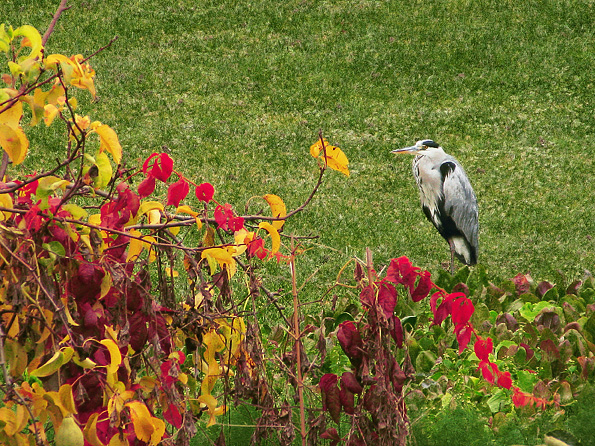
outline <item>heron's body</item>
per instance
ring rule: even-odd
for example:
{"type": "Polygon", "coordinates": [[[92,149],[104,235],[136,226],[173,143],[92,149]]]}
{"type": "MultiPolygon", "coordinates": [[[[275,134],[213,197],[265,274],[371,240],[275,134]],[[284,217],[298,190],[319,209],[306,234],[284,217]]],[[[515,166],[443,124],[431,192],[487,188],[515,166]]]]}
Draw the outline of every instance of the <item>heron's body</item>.
{"type": "Polygon", "coordinates": [[[469,265],[477,264],[478,248],[478,208],[475,194],[462,166],[455,158],[445,153],[439,145],[431,140],[422,140],[417,142],[415,146],[397,150],[392,152],[412,153],[416,154],[413,164],[413,173],[419,189],[421,205],[425,215],[438,231],[448,241],[451,251],[451,268],[455,256],[462,262],[469,265]]]}

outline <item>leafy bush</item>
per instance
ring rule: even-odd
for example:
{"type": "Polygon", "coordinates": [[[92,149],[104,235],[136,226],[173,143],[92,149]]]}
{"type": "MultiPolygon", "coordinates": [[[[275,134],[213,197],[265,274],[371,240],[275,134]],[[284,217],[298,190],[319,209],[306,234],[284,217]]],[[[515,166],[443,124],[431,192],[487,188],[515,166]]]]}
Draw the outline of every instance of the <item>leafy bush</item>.
{"type": "Polygon", "coordinates": [[[6,54],[8,71],[1,77],[7,86],[0,91],[0,144],[4,150],[0,188],[0,323],[3,404],[0,408],[0,437],[5,444],[158,444],[190,444],[200,429],[221,445],[233,431],[221,428],[224,413],[242,418],[240,407],[251,406],[253,444],[318,443],[326,439],[332,444],[460,444],[487,444],[491,441],[529,443],[551,429],[566,431],[587,442],[591,412],[595,343],[595,281],[590,276],[581,283],[535,283],[524,274],[497,286],[490,283],[482,267],[461,269],[454,277],[442,272],[435,279],[403,257],[391,260],[387,268],[375,268],[369,251],[365,262],[354,261],[354,277],[343,277],[350,263],[340,271],[335,284],[313,304],[301,302],[295,260],[308,247],[303,238],[283,235],[284,224],[313,200],[328,167],[349,175],[347,156],[321,136],[309,149],[319,166],[319,176],[304,204],[288,212],[282,199],[272,194],[251,198],[244,216],[219,198],[211,183],[194,184],[167,153],[154,153],[138,168],[124,166],[124,152],[112,127],[76,113],[75,87],[95,95],[94,74],[87,57],[45,53],[52,26],[43,37],[30,25],[14,29],[1,26],[0,50],[6,54]],[[65,156],[49,170],[19,177],[14,167],[24,162],[30,147],[22,121],[63,127],[67,136],[65,156]],[[291,302],[287,311],[278,292],[269,290],[260,269],[263,263],[273,261],[290,271],[291,302]],[[263,300],[276,323],[262,322],[263,300]]]}

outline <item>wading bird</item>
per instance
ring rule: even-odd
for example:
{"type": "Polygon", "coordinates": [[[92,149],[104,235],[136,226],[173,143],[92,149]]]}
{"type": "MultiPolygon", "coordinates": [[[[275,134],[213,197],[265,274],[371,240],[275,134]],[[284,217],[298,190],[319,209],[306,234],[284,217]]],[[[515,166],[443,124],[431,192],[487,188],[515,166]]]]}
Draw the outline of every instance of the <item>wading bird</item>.
{"type": "Polygon", "coordinates": [[[451,274],[454,274],[454,259],[455,255],[463,264],[472,265],[477,264],[478,246],[478,207],[476,197],[469,180],[459,162],[453,157],[445,153],[443,149],[434,141],[428,139],[417,141],[414,146],[391,151],[398,154],[403,153],[415,154],[412,170],[420,192],[420,199],[422,208],[427,218],[436,228],[449,244],[451,253],[451,274]]]}

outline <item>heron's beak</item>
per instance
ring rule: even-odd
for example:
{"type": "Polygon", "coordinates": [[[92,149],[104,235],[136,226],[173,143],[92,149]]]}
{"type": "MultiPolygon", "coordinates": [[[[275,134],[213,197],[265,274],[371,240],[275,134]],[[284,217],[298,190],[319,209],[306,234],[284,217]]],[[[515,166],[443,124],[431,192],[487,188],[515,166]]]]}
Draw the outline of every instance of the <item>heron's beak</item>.
{"type": "Polygon", "coordinates": [[[409,154],[413,154],[417,153],[420,149],[419,147],[415,146],[410,146],[412,147],[408,147],[399,149],[392,150],[391,153],[400,154],[405,153],[409,154]]]}

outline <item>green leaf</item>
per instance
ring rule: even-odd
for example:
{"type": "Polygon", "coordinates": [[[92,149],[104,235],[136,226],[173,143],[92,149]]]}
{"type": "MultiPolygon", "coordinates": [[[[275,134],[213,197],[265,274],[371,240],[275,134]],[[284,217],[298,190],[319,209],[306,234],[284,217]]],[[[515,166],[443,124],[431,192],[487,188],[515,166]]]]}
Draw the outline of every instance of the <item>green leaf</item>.
{"type": "Polygon", "coordinates": [[[516,382],[521,390],[525,392],[532,393],[534,386],[538,380],[536,374],[523,370],[519,370],[517,373],[516,382]]]}
{"type": "Polygon", "coordinates": [[[487,401],[487,404],[490,409],[492,413],[496,413],[502,411],[508,403],[511,400],[503,389],[497,389],[487,401]]]}
{"type": "Polygon", "coordinates": [[[53,242],[45,243],[42,245],[44,249],[53,254],[54,254],[59,257],[64,257],[66,253],[64,247],[60,242],[56,241],[51,241],[53,242]]]}
{"type": "Polygon", "coordinates": [[[95,157],[96,161],[95,165],[97,166],[98,170],[98,175],[95,180],[94,184],[96,188],[101,189],[107,186],[111,179],[113,172],[112,167],[106,152],[101,152],[95,157]]]}

